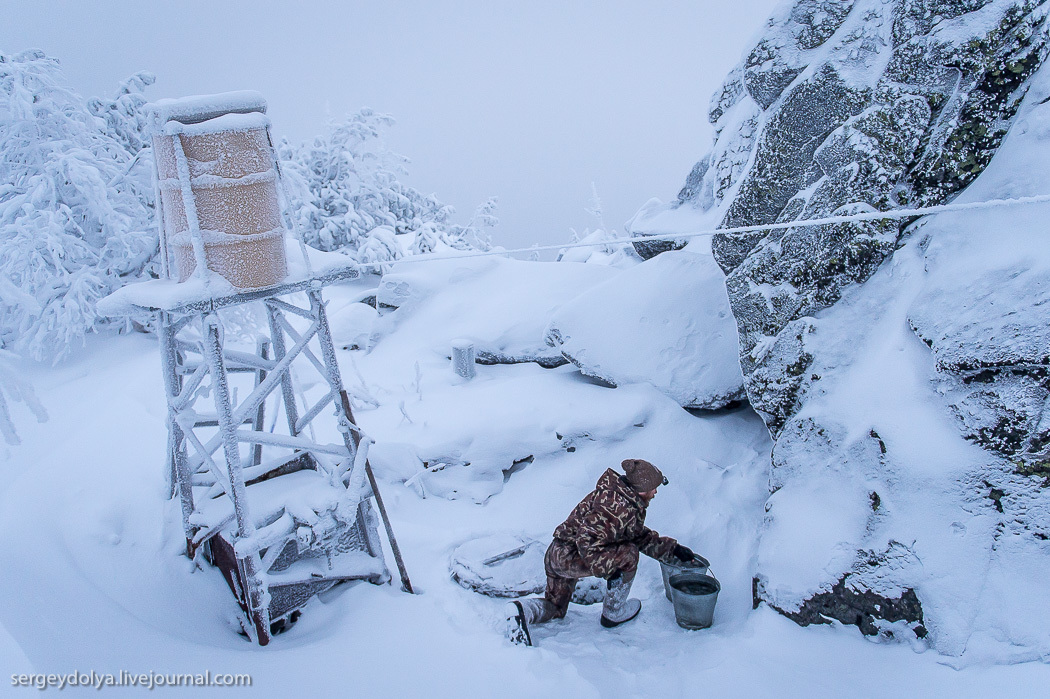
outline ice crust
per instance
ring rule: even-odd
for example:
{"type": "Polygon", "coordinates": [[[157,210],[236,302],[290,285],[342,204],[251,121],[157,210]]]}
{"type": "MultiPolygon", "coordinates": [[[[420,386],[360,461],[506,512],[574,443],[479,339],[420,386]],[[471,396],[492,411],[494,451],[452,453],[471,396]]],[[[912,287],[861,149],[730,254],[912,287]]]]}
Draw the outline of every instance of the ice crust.
{"type": "Polygon", "coordinates": [[[150,103],[147,107],[152,116],[155,128],[169,121],[175,121],[185,124],[195,123],[232,113],[244,114],[250,112],[265,113],[267,108],[266,100],[259,92],[246,90],[207,95],[199,95],[170,99],[163,99],[150,103]]]}

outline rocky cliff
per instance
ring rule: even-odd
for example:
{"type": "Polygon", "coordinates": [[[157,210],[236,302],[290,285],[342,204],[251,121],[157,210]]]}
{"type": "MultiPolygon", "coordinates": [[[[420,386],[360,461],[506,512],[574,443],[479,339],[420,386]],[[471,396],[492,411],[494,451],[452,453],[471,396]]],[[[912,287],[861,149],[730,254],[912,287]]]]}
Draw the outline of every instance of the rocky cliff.
{"type": "MultiPolygon", "coordinates": [[[[723,272],[739,335],[740,357],[748,397],[774,436],[767,520],[755,577],[754,596],[802,624],[838,619],[869,634],[926,636],[942,652],[960,654],[987,641],[1038,654],[1050,651],[1050,607],[1028,580],[1050,574],[1050,512],[1045,484],[1050,483],[1050,379],[1050,269],[1040,207],[1019,207],[974,215],[794,227],[773,231],[715,235],[710,249],[723,272]]],[[[1043,193],[1030,174],[1050,166],[1050,76],[1039,68],[1047,52],[1047,2],[1002,0],[801,0],[782,5],[712,101],[709,117],[717,130],[713,150],[696,165],[673,204],[641,213],[631,224],[632,234],[661,233],[660,218],[687,212],[722,229],[855,213],[1043,193]]],[[[638,244],[638,253],[649,257],[678,243],[638,244]]]]}

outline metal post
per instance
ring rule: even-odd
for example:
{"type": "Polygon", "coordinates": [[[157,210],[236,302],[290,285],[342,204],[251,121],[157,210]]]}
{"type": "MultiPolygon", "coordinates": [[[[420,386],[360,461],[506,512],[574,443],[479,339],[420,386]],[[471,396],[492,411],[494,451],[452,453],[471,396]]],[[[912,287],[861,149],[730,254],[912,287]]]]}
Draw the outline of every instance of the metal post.
{"type": "Polygon", "coordinates": [[[205,280],[206,286],[210,288],[205,246],[199,224],[195,201],[192,195],[191,184],[191,176],[188,164],[188,160],[183,149],[181,139],[178,133],[171,134],[173,144],[181,196],[196,263],[195,276],[205,280]]]}
{"type": "Polygon", "coordinates": [[[452,364],[454,373],[459,376],[466,379],[471,379],[476,375],[475,358],[475,348],[473,343],[468,340],[462,339],[457,339],[452,342],[452,364]]]}
{"type": "MultiPolygon", "coordinates": [[[[339,399],[336,403],[337,414],[341,420],[345,420],[347,425],[355,425],[347,394],[342,385],[337,360],[323,301],[319,290],[312,290],[308,293],[311,303],[311,308],[318,321],[319,329],[317,334],[328,375],[329,383],[333,390],[338,392],[339,399]]],[[[375,478],[366,458],[363,465],[382,518],[401,578],[402,585],[406,592],[413,593],[413,589],[375,478]]],[[[352,429],[348,429],[343,432],[344,441],[351,455],[355,455],[360,447],[360,435],[352,429]]]]}
{"type": "MultiPolygon", "coordinates": [[[[250,517],[236,432],[237,426],[234,421],[226,370],[223,361],[220,321],[215,313],[201,317],[204,334],[203,345],[211,376],[215,405],[231,487],[239,539],[247,539],[254,533],[255,527],[250,517]]],[[[260,645],[266,645],[270,641],[269,596],[266,582],[259,567],[258,553],[252,553],[242,558],[238,557],[243,569],[245,585],[245,599],[250,617],[254,623],[260,645]]]]}
{"type": "MultiPolygon", "coordinates": [[[[264,427],[265,413],[265,406],[266,400],[264,399],[259,405],[253,424],[253,429],[259,432],[263,431],[264,427]]],[[[265,340],[260,340],[257,346],[259,355],[263,360],[268,359],[269,349],[269,342],[265,340]]],[[[252,465],[257,466],[262,462],[262,444],[255,444],[253,451],[252,465]]],[[[267,372],[263,369],[260,369],[255,372],[255,386],[258,387],[266,377],[267,372]]]]}
{"type": "Polygon", "coordinates": [[[161,267],[161,276],[166,279],[172,278],[170,256],[167,239],[164,229],[165,223],[163,199],[159,176],[159,168],[157,164],[158,155],[156,151],[155,142],[152,143],[151,149],[155,162],[151,172],[151,178],[154,191],[158,237],[161,267]]]}
{"type": "MultiPolygon", "coordinates": [[[[321,348],[322,358],[328,374],[326,378],[332,390],[338,394],[343,392],[343,386],[328,322],[324,304],[319,291],[313,290],[308,293],[310,299],[312,312],[318,320],[318,331],[317,335],[321,348]]],[[[351,461],[355,458],[360,439],[359,435],[352,430],[345,430],[343,434],[344,441],[350,454],[351,461]]],[[[349,423],[353,424],[352,418],[341,401],[336,401],[336,412],[349,423]]]]}
{"type": "MultiPolygon", "coordinates": [[[[282,393],[286,416],[289,427],[289,433],[293,436],[297,436],[296,424],[298,420],[298,413],[295,400],[295,393],[290,371],[284,371],[281,377],[282,393]]],[[[274,359],[279,362],[286,356],[286,349],[283,331],[278,320],[279,309],[268,303],[266,305],[269,325],[274,352],[274,359]]]]}
{"type": "Polygon", "coordinates": [[[171,315],[162,311],[159,316],[161,354],[164,367],[164,379],[168,410],[168,419],[169,490],[169,497],[179,493],[181,504],[182,521],[187,541],[187,554],[192,557],[192,541],[196,528],[190,524],[190,517],[194,510],[191,475],[188,471],[186,458],[185,439],[181,427],[175,419],[176,413],[174,402],[182,391],[183,385],[182,377],[178,373],[178,352],[175,336],[180,326],[174,322],[171,315]]]}

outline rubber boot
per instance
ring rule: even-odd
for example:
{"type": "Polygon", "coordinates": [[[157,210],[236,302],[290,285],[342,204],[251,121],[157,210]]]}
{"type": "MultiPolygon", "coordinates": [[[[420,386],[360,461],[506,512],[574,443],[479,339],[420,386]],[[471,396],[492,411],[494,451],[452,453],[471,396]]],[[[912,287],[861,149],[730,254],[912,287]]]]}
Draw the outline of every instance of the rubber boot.
{"type": "Polygon", "coordinates": [[[529,629],[529,624],[538,624],[547,622],[555,616],[557,610],[554,605],[543,598],[528,598],[520,600],[516,600],[508,606],[507,629],[508,637],[511,642],[520,645],[533,646],[529,629]]]}
{"type": "Polygon", "coordinates": [[[629,621],[637,616],[640,611],[641,601],[629,597],[630,589],[635,575],[633,571],[628,574],[621,574],[609,579],[607,585],[607,591],[604,599],[601,625],[606,628],[613,628],[629,621]]]}

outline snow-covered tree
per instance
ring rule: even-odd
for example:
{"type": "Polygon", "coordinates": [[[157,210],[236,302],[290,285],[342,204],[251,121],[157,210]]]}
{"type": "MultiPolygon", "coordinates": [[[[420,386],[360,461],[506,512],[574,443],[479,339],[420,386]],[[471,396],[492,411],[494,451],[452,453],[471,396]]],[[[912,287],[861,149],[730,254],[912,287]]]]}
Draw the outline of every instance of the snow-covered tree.
{"type": "Polygon", "coordinates": [[[38,51],[28,51],[13,55],[0,53],[0,346],[37,359],[59,360],[94,327],[107,322],[96,314],[96,301],[131,279],[143,275],[156,253],[157,239],[151,228],[148,187],[135,169],[135,152],[142,147],[138,117],[141,89],[152,80],[141,74],[127,82],[114,102],[95,101],[90,108],[77,93],[61,85],[58,62],[38,51]]]}
{"type": "Polygon", "coordinates": [[[596,219],[598,226],[595,230],[585,229],[582,234],[571,228],[570,244],[582,246],[562,249],[557,256],[557,261],[599,264],[622,268],[633,266],[641,261],[630,242],[620,237],[616,230],[608,230],[604,223],[603,207],[596,185],[591,183],[592,195],[590,205],[584,210],[596,219]]]}
{"type": "MultiPolygon", "coordinates": [[[[148,143],[144,89],[155,81],[150,73],[138,73],[122,83],[115,98],[85,100],[61,83],[58,62],[36,50],[13,55],[0,53],[0,347],[37,359],[59,360],[90,331],[113,321],[97,316],[96,301],[126,283],[155,273],[158,244],[152,220],[151,150],[148,143]]],[[[485,202],[466,225],[452,223],[453,208],[400,182],[408,159],[387,150],[380,135],[394,120],[364,109],[300,148],[282,142],[279,152],[287,186],[289,211],[308,244],[326,250],[341,250],[378,270],[402,256],[448,249],[488,248],[484,229],[495,224],[495,199],[485,202]]]]}
{"type": "Polygon", "coordinates": [[[395,122],[391,117],[363,109],[341,122],[331,124],[327,133],[297,147],[282,141],[279,153],[288,187],[290,208],[307,244],[325,250],[339,250],[364,263],[388,263],[405,255],[431,252],[442,248],[463,249],[488,249],[490,242],[482,230],[495,224],[495,198],[484,202],[467,225],[452,224],[453,208],[400,182],[399,178],[405,175],[408,159],[386,149],[381,132],[395,122]]]}
{"type": "Polygon", "coordinates": [[[87,108],[95,116],[105,121],[106,133],[118,140],[133,157],[121,177],[110,183],[111,187],[126,188],[137,196],[144,205],[152,210],[154,195],[152,184],[152,152],[148,128],[145,89],[155,82],[155,75],[143,71],[133,75],[121,83],[114,99],[95,97],[87,100],[87,108]]]}
{"type": "Polygon", "coordinates": [[[90,98],[86,104],[89,111],[106,122],[106,131],[121,142],[127,151],[136,155],[144,148],[149,146],[147,129],[148,125],[145,106],[147,102],[144,92],[146,88],[154,83],[156,79],[152,73],[142,71],[133,75],[120,84],[116,97],[112,100],[98,97],[90,98]]]}
{"type": "Polygon", "coordinates": [[[8,444],[15,445],[20,443],[13,421],[10,410],[10,403],[22,402],[34,414],[38,421],[43,422],[47,420],[47,414],[43,406],[37,399],[30,385],[18,376],[17,372],[12,365],[12,361],[16,359],[10,352],[0,349],[0,434],[8,444]]]}

